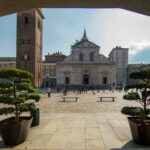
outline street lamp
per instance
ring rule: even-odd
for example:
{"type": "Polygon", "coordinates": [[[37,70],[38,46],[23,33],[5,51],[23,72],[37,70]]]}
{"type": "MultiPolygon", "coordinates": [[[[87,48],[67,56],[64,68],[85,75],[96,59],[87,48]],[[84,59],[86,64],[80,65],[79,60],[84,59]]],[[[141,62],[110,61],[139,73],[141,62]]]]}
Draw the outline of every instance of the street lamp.
{"type": "Polygon", "coordinates": [[[40,71],[41,67],[40,69],[39,65],[41,62],[41,60],[39,59],[37,59],[38,65],[38,88],[39,86],[39,82],[41,75],[41,69],[40,71]]]}
{"type": "Polygon", "coordinates": [[[25,71],[26,69],[26,62],[28,59],[28,55],[26,53],[24,56],[25,66],[25,71]]]}

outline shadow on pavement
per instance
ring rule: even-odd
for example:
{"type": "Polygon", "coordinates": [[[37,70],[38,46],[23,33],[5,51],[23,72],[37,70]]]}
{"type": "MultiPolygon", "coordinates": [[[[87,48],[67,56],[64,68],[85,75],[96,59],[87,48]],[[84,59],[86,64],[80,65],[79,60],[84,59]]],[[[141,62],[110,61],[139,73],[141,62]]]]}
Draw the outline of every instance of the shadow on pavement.
{"type": "Polygon", "coordinates": [[[124,145],[119,149],[120,148],[112,148],[109,150],[150,150],[150,145],[147,146],[135,144],[132,139],[131,141],[130,141],[124,145]]]}

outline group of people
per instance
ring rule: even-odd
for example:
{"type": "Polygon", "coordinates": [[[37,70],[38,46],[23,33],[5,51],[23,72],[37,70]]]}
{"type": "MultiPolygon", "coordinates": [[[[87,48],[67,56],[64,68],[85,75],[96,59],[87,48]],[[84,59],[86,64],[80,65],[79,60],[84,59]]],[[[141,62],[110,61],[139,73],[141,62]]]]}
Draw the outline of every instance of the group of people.
{"type": "MultiPolygon", "coordinates": [[[[48,87],[45,93],[46,94],[47,92],[49,98],[50,96],[51,98],[51,89],[49,88],[48,87]]],[[[64,88],[63,91],[63,95],[67,95],[67,93],[68,89],[66,88],[64,88]]],[[[57,92],[59,92],[59,90],[61,89],[57,88],[57,92]]]]}
{"type": "MultiPolygon", "coordinates": [[[[79,94],[83,93],[83,92],[87,93],[87,89],[82,87],[80,87],[77,92],[79,94]]],[[[62,95],[67,95],[68,89],[68,87],[64,88],[62,92],[64,94],[62,95]]],[[[51,97],[51,89],[49,87],[46,92],[48,95],[48,97],[51,97]]],[[[57,92],[61,91],[60,90],[57,86],[57,92]]]]}
{"type": "Polygon", "coordinates": [[[82,87],[80,87],[78,91],[77,90],[78,94],[84,93],[83,92],[87,93],[87,89],[82,87]]]}

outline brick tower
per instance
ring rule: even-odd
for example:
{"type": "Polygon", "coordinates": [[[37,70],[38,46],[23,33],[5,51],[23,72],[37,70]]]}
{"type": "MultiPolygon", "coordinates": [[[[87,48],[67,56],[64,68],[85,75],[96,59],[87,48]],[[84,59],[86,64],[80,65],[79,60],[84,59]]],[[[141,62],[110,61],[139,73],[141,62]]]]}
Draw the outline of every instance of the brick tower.
{"type": "Polygon", "coordinates": [[[37,88],[41,86],[42,84],[42,40],[43,26],[43,22],[44,16],[43,18],[42,10],[38,8],[39,9],[32,9],[17,13],[17,53],[16,64],[17,68],[31,72],[33,74],[33,78],[32,82],[34,87],[37,88]]]}

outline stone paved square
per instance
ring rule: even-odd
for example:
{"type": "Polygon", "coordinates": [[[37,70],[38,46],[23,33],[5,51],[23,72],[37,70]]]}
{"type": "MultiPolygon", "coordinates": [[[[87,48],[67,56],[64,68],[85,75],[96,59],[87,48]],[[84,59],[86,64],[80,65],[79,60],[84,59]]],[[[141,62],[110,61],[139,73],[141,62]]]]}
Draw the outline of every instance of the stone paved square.
{"type": "MultiPolygon", "coordinates": [[[[107,91],[104,93],[95,91],[95,95],[92,94],[92,90],[87,92],[79,95],[73,92],[69,92],[67,96],[79,96],[78,102],[73,102],[69,100],[65,102],[62,102],[62,93],[52,93],[52,95],[49,99],[46,95],[42,94],[42,98],[40,102],[37,103],[37,105],[40,109],[40,125],[35,127],[31,128],[29,135],[26,141],[20,145],[14,146],[5,146],[1,138],[0,141],[0,149],[14,149],[21,150],[26,149],[31,150],[35,149],[48,150],[109,150],[122,149],[126,148],[128,150],[131,148],[141,149],[140,150],[150,149],[150,147],[142,147],[133,143],[131,140],[131,135],[128,123],[126,116],[122,115],[120,111],[123,106],[135,105],[135,102],[130,101],[126,101],[122,99],[124,92],[113,92],[107,91]],[[107,99],[103,102],[97,102],[99,96],[116,96],[117,98],[115,102],[111,102],[107,99]]],[[[1,116],[1,120],[2,119],[9,116],[1,116]]],[[[138,102],[136,105],[139,106],[138,102]]]]}

